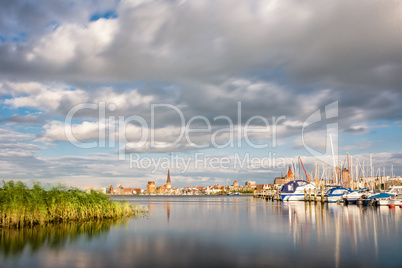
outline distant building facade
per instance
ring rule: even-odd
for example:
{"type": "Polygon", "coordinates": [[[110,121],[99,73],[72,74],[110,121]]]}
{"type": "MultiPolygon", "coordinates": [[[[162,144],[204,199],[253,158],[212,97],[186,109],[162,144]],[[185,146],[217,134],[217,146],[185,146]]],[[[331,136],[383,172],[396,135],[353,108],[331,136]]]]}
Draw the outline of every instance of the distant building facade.
{"type": "Polygon", "coordinates": [[[154,193],[156,192],[156,188],[155,183],[154,181],[148,181],[147,188],[147,193],[154,193]]]}
{"type": "Polygon", "coordinates": [[[269,185],[267,184],[260,184],[256,185],[256,190],[259,192],[267,190],[269,187],[269,185]]]}
{"type": "MultiPolygon", "coordinates": [[[[139,194],[141,193],[141,189],[139,188],[125,188],[123,185],[119,184],[113,192],[114,194],[121,195],[128,195],[139,194]]],[[[113,189],[113,188],[110,184],[111,189],[113,189]]]]}
{"type": "Polygon", "coordinates": [[[274,185],[283,185],[291,181],[295,180],[295,177],[292,171],[291,172],[291,168],[289,165],[289,169],[287,175],[283,177],[276,177],[274,181],[274,185]]]}
{"type": "Polygon", "coordinates": [[[110,186],[106,187],[106,192],[104,193],[109,194],[113,194],[114,193],[114,189],[112,185],[108,185],[110,186]]]}

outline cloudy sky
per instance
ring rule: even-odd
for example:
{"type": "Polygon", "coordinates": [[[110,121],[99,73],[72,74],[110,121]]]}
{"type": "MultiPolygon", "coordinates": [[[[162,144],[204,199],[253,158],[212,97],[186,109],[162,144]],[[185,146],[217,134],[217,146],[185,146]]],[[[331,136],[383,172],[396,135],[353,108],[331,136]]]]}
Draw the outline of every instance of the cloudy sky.
{"type": "Polygon", "coordinates": [[[360,172],[368,172],[369,154],[373,157],[374,174],[391,174],[391,165],[395,174],[402,175],[402,1],[298,1],[294,0],[206,1],[145,0],[97,1],[14,0],[0,2],[0,178],[68,184],[83,187],[97,187],[120,183],[126,186],[145,188],[148,179],[162,185],[170,167],[173,186],[230,185],[236,179],[241,184],[248,180],[269,184],[301,156],[308,173],[313,173],[316,161],[320,167],[320,174],[333,161],[330,140],[332,136],[337,165],[346,165],[345,156],[349,151],[360,172]]]}

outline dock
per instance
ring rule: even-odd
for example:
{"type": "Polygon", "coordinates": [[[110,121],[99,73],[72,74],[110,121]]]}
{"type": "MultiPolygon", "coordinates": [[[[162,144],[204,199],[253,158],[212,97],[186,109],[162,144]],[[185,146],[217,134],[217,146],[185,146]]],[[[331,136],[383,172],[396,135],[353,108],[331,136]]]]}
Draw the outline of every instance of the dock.
{"type": "MultiPolygon", "coordinates": [[[[267,191],[263,191],[256,193],[253,194],[253,197],[267,200],[272,201],[282,201],[282,196],[281,198],[280,190],[265,190],[267,191]]],[[[317,193],[317,189],[314,189],[314,193],[313,191],[312,193],[310,188],[308,192],[305,189],[304,196],[304,201],[307,202],[319,202],[324,203],[325,201],[324,194],[322,190],[320,195],[317,193]]]]}

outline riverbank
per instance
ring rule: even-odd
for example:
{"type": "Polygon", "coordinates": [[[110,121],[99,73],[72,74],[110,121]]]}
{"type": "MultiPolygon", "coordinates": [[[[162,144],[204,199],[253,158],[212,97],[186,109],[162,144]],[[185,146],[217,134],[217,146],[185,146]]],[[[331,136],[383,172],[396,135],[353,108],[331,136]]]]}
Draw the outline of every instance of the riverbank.
{"type": "Polygon", "coordinates": [[[145,214],[145,210],[137,206],[124,202],[112,201],[107,195],[94,191],[87,193],[83,192],[78,189],[69,189],[60,186],[47,190],[43,189],[39,184],[35,184],[30,190],[24,183],[11,181],[4,182],[0,190],[0,227],[17,228],[26,226],[43,225],[51,223],[59,223],[84,221],[130,217],[145,214]]]}

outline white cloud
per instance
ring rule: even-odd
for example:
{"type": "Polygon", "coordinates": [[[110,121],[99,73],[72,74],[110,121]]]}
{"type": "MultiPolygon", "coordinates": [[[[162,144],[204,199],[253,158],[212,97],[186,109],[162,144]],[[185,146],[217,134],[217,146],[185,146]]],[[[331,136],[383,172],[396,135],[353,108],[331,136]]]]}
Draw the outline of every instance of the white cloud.
{"type": "Polygon", "coordinates": [[[112,41],[117,28],[117,22],[114,20],[99,19],[99,20],[92,22],[87,26],[72,24],[63,25],[54,31],[43,37],[27,56],[28,61],[43,61],[51,66],[61,68],[68,64],[73,60],[81,59],[84,66],[90,73],[104,65],[106,63],[102,60],[101,53],[105,51],[112,41]]]}
{"type": "Polygon", "coordinates": [[[15,131],[11,129],[4,128],[0,128],[0,142],[2,143],[19,142],[26,141],[30,141],[34,139],[35,135],[28,133],[23,133],[15,131]]]}
{"type": "Polygon", "coordinates": [[[7,86],[9,87],[11,92],[15,97],[4,100],[4,104],[9,105],[15,108],[24,107],[29,107],[36,108],[40,110],[55,111],[59,106],[62,101],[67,101],[72,106],[87,101],[88,97],[86,92],[80,89],[74,90],[68,89],[64,86],[56,84],[50,84],[50,85],[33,82],[21,83],[16,83],[6,82],[7,86]],[[25,94],[22,96],[18,95],[25,94]]]}
{"type": "Polygon", "coordinates": [[[37,94],[43,91],[44,85],[40,83],[36,82],[14,82],[6,81],[5,83],[4,81],[4,86],[8,88],[11,92],[10,93],[15,96],[17,96],[23,94],[28,94],[32,95],[33,94],[37,94]]]}
{"type": "Polygon", "coordinates": [[[100,131],[105,131],[105,124],[97,122],[91,122],[85,121],[80,124],[73,124],[70,126],[65,124],[65,122],[57,121],[52,120],[43,126],[44,131],[41,135],[36,141],[46,142],[69,141],[66,135],[66,131],[71,132],[75,139],[79,141],[99,140],[99,135],[100,131]]]}
{"type": "Polygon", "coordinates": [[[139,106],[151,107],[149,105],[155,101],[155,97],[151,95],[141,95],[135,90],[119,93],[115,92],[112,88],[106,88],[100,90],[92,102],[96,103],[103,102],[107,102],[107,104],[114,104],[117,111],[128,111],[136,108],[139,106]]]}

